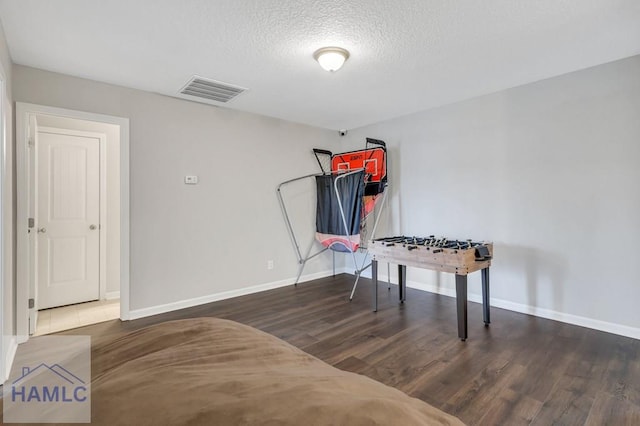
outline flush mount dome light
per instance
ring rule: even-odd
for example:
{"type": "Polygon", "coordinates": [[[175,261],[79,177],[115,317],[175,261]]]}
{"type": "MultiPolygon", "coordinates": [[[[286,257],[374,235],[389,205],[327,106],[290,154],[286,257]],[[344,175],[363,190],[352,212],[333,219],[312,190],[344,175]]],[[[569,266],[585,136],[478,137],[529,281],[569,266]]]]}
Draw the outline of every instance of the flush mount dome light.
{"type": "Polygon", "coordinates": [[[349,57],[349,52],[345,49],[337,47],[325,47],[317,50],[313,55],[314,59],[316,59],[322,68],[330,72],[334,72],[338,70],[342,67],[344,63],[349,57]]]}

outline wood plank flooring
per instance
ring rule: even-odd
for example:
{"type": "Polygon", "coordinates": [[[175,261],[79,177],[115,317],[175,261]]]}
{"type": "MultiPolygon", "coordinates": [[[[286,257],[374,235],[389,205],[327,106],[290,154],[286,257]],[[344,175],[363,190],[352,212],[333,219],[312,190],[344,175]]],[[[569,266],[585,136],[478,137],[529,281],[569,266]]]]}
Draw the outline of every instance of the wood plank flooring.
{"type": "Polygon", "coordinates": [[[457,337],[455,298],[408,289],[407,302],[400,306],[397,301],[397,285],[389,291],[381,284],[379,291],[379,312],[370,311],[370,280],[361,280],[353,302],[347,302],[353,279],[349,274],[335,277],[213,303],[129,322],[112,321],[68,331],[60,334],[90,334],[96,340],[167,320],[204,316],[226,318],[250,325],[274,335],[339,368],[365,375],[406,392],[458,417],[469,425],[640,425],[640,341],[499,309],[492,307],[492,325],[483,327],[481,304],[469,303],[469,339],[462,343],[457,337]]]}

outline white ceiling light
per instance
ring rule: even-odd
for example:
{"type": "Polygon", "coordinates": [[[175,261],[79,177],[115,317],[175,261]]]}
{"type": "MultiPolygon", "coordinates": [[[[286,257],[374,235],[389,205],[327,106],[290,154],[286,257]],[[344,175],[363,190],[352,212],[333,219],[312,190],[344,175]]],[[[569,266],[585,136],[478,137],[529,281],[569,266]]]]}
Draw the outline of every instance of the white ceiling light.
{"type": "Polygon", "coordinates": [[[349,52],[345,49],[337,47],[326,47],[317,50],[313,56],[318,62],[323,69],[330,72],[334,72],[338,70],[342,67],[344,63],[349,57],[349,52]]]}

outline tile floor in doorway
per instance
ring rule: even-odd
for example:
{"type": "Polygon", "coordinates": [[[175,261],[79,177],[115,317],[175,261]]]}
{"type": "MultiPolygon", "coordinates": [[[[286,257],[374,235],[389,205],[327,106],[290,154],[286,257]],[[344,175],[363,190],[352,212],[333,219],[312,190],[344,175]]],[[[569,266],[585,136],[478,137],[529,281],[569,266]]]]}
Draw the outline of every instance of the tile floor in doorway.
{"type": "Polygon", "coordinates": [[[47,309],[39,311],[35,335],[43,335],[106,321],[119,318],[120,312],[120,302],[118,298],[111,300],[106,300],[82,303],[55,308],[47,309]]]}

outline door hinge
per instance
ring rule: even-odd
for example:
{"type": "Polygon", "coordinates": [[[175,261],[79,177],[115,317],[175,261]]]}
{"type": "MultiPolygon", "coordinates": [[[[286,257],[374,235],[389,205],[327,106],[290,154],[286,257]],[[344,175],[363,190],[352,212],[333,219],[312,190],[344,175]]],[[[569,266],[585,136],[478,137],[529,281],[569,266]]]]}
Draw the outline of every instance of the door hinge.
{"type": "Polygon", "coordinates": [[[32,298],[31,297],[28,301],[28,307],[29,309],[33,309],[35,306],[35,300],[32,298]]]}
{"type": "Polygon", "coordinates": [[[28,141],[28,145],[29,147],[33,147],[34,146],[34,142],[33,139],[29,138],[28,141]]]}

